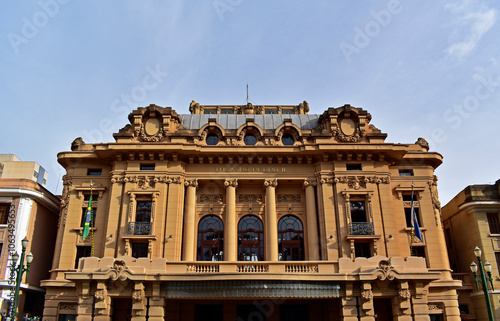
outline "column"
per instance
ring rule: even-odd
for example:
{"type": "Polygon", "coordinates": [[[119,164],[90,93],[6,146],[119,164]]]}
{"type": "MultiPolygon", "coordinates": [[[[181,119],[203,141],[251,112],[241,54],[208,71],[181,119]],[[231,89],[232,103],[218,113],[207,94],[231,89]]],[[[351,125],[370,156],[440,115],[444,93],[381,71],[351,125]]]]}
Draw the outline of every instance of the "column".
{"type": "Polygon", "coordinates": [[[198,185],[198,179],[192,180],[185,180],[185,186],[187,187],[186,192],[186,199],[184,224],[183,259],[185,261],[195,261],[195,234],[196,228],[195,224],[196,206],[196,188],[198,185]]]}
{"type": "Polygon", "coordinates": [[[314,186],[316,186],[316,180],[307,180],[307,178],[304,182],[306,201],[307,232],[307,236],[308,244],[307,242],[309,260],[319,260],[319,249],[317,215],[316,210],[315,195],[314,186]]]}
{"type": "Polygon", "coordinates": [[[147,300],[145,294],[145,288],[143,282],[137,282],[134,286],[134,291],[132,295],[132,314],[131,321],[146,321],[146,308],[147,300]]]}
{"type": "Polygon", "coordinates": [[[421,282],[415,282],[415,289],[416,295],[411,297],[411,303],[413,307],[414,321],[430,321],[428,305],[428,299],[427,295],[428,291],[428,285],[426,286],[421,282]]]}
{"type": "Polygon", "coordinates": [[[395,321],[413,321],[411,313],[412,312],[411,305],[411,295],[409,283],[408,281],[401,280],[398,284],[398,289],[399,295],[392,298],[393,314],[395,318],[395,321]]]}
{"type": "Polygon", "coordinates": [[[77,287],[78,300],[77,311],[77,321],[92,321],[92,314],[94,297],[90,293],[90,284],[88,281],[84,281],[81,286],[82,287],[77,287]]]}
{"type": "Polygon", "coordinates": [[[278,261],[278,246],[277,223],[276,202],[275,189],[278,184],[277,179],[267,179],[264,181],[264,185],[266,188],[266,202],[265,206],[266,210],[266,233],[265,242],[266,246],[265,253],[265,257],[267,261],[278,261]]]}
{"type": "Polygon", "coordinates": [[[359,298],[360,308],[360,321],[375,321],[374,308],[374,302],[371,284],[370,282],[363,282],[361,285],[361,297],[359,298]]]}
{"type": "Polygon", "coordinates": [[[236,199],[236,188],[238,185],[237,179],[231,179],[233,180],[225,179],[224,185],[226,188],[226,215],[224,225],[224,257],[225,261],[237,261],[237,232],[236,199]]]}

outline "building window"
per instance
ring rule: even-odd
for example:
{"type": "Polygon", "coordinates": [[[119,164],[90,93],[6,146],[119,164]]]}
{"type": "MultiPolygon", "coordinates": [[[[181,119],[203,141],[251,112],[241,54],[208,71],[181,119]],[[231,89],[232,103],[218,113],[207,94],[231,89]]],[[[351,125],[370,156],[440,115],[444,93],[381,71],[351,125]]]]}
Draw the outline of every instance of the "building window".
{"type": "Polygon", "coordinates": [[[461,313],[464,312],[462,313],[467,314],[471,313],[469,311],[469,306],[465,304],[459,304],[459,309],[461,313]]]}
{"type": "Polygon", "coordinates": [[[244,136],[244,141],[245,145],[255,145],[257,143],[257,139],[255,135],[251,134],[248,134],[244,136]]]}
{"type": "Polygon", "coordinates": [[[361,242],[356,242],[354,243],[355,257],[363,257],[367,258],[372,257],[371,243],[361,242]]]}
{"type": "MultiPolygon", "coordinates": [[[[91,213],[90,223],[90,227],[95,227],[96,212],[96,208],[93,207],[91,213]]],[[[81,223],[80,227],[82,227],[83,228],[85,224],[87,215],[87,207],[83,207],[85,208],[82,208],[82,212],[81,223]]]]}
{"type": "Polygon", "coordinates": [[[354,200],[349,202],[350,206],[350,214],[351,218],[350,229],[350,235],[374,235],[374,227],[373,222],[369,222],[368,217],[367,219],[366,205],[364,200],[354,200]]]}
{"type": "Polygon", "coordinates": [[[360,164],[346,164],[346,170],[351,171],[361,171],[362,169],[362,165],[360,164]]]}
{"type": "Polygon", "coordinates": [[[131,244],[132,248],[132,257],[137,258],[143,258],[148,257],[148,243],[133,243],[131,244]]]}
{"type": "MultiPolygon", "coordinates": [[[[84,194],[84,202],[86,202],[90,201],[91,195],[89,194],[84,194]]],[[[98,195],[93,194],[92,197],[92,201],[93,203],[98,201],[98,195]]]]}
{"type": "Polygon", "coordinates": [[[500,227],[499,214],[497,213],[487,213],[487,218],[490,231],[490,234],[500,234],[500,227]]]}
{"type": "Polygon", "coordinates": [[[102,174],[102,169],[90,169],[90,167],[87,171],[87,175],[90,176],[101,176],[102,174]]]}
{"type": "Polygon", "coordinates": [[[0,206],[0,224],[7,224],[8,220],[9,213],[11,204],[9,203],[1,203],[0,206]]]}
{"type": "Polygon", "coordinates": [[[234,114],[234,113],[233,109],[221,109],[220,113],[223,114],[234,114]]]}
{"type": "Polygon", "coordinates": [[[417,246],[413,245],[412,248],[412,256],[421,257],[426,258],[425,250],[425,246],[417,246]]]}
{"type": "Polygon", "coordinates": [[[282,141],[283,145],[285,145],[289,146],[294,145],[295,141],[292,135],[290,134],[284,134],[282,137],[282,141]]]}
{"type": "MultiPolygon", "coordinates": [[[[411,207],[407,207],[403,210],[405,210],[406,226],[408,228],[413,228],[412,221],[411,207]]],[[[419,208],[414,208],[415,214],[417,219],[418,225],[421,229],[423,226],[420,218],[419,209],[419,208]]]]}
{"type": "Polygon", "coordinates": [[[282,109],[281,115],[282,114],[295,114],[295,110],[291,109],[282,109]]]}
{"type": "Polygon", "coordinates": [[[412,169],[400,169],[399,172],[399,176],[414,176],[413,171],[412,169]]]}
{"type": "Polygon", "coordinates": [[[238,261],[264,261],[264,246],[263,223],[258,217],[251,215],[246,215],[238,222],[238,261]]]}
{"type": "Polygon", "coordinates": [[[77,251],[75,263],[75,268],[78,268],[79,260],[80,258],[89,257],[91,256],[91,246],[77,246],[77,251]]]}
{"type": "Polygon", "coordinates": [[[199,223],[198,232],[198,238],[197,261],[223,261],[223,236],[224,232],[222,220],[218,217],[213,215],[209,215],[202,218],[199,223]]]}
{"type": "Polygon", "coordinates": [[[278,235],[279,257],[279,261],[299,261],[304,260],[303,228],[303,226],[300,220],[294,216],[288,215],[281,218],[278,223],[278,235]]]}
{"type": "Polygon", "coordinates": [[[204,109],[204,114],[217,114],[217,110],[215,109],[204,109]]]}
{"type": "Polygon", "coordinates": [[[278,114],[278,110],[276,109],[265,109],[265,114],[278,114]]]}
{"type": "Polygon", "coordinates": [[[219,141],[217,134],[211,133],[213,134],[208,134],[206,140],[206,144],[209,145],[217,145],[219,141]]]}
{"type": "Polygon", "coordinates": [[[36,171],[35,170],[33,176],[36,178],[38,178],[39,173],[36,171]]]}
{"type": "Polygon", "coordinates": [[[140,169],[141,171],[144,170],[154,171],[155,169],[155,164],[140,164],[140,169]]]}
{"type": "Polygon", "coordinates": [[[152,235],[152,224],[151,220],[152,206],[152,201],[137,201],[135,222],[129,222],[128,230],[128,234],[137,235],[152,235]]]}
{"type": "Polygon", "coordinates": [[[497,267],[500,275],[500,252],[495,252],[494,251],[497,265],[497,267]]]}

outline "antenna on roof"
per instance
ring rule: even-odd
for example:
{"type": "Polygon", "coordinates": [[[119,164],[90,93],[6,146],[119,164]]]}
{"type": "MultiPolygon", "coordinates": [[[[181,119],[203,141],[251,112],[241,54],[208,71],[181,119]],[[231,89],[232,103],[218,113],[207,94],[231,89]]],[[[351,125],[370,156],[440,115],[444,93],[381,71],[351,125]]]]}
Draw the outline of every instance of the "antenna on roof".
{"type": "Polygon", "coordinates": [[[249,99],[249,87],[247,82],[246,87],[247,94],[246,99],[246,103],[248,106],[249,102],[253,102],[249,99]]]}

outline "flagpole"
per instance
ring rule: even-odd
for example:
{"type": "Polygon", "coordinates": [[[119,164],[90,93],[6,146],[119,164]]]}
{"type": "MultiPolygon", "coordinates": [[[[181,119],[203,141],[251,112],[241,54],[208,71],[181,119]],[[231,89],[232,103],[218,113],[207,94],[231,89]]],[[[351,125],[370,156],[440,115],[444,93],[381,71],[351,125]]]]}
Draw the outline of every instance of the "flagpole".
{"type": "Polygon", "coordinates": [[[413,191],[414,185],[413,180],[411,186],[412,187],[411,194],[411,207],[410,214],[412,225],[411,223],[411,227],[410,246],[410,256],[414,255],[413,254],[413,245],[412,247],[413,241],[414,232],[413,213],[414,210],[413,205],[413,197],[414,189],[413,191]]]}
{"type": "MultiPolygon", "coordinates": [[[[91,207],[90,229],[91,233],[91,257],[95,256],[94,255],[94,241],[93,228],[94,224],[93,219],[93,211],[91,207]]],[[[92,190],[93,184],[91,179],[90,184],[90,198],[92,201],[92,190]]]]}

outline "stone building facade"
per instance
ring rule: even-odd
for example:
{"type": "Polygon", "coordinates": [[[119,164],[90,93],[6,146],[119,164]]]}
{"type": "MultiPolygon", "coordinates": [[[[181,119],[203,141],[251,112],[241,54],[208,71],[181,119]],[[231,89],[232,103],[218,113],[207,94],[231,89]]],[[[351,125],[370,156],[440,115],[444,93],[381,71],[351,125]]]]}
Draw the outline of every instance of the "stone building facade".
{"type": "Polygon", "coordinates": [[[24,274],[20,287],[20,294],[18,308],[19,319],[25,315],[30,317],[42,315],[43,311],[45,290],[40,285],[41,280],[47,279],[50,275],[51,261],[54,252],[55,236],[57,232],[57,221],[60,208],[60,199],[44,188],[48,174],[37,162],[28,162],[22,161],[13,154],[0,154],[0,309],[0,313],[7,315],[13,303],[15,288],[15,274],[11,271],[12,263],[12,254],[17,252],[20,256],[22,252],[22,241],[25,237],[29,242],[25,254],[32,253],[34,258],[28,275],[24,274]]]}
{"type": "Polygon", "coordinates": [[[437,195],[433,185],[435,168],[442,163],[442,155],[431,151],[423,138],[412,144],[385,143],[386,135],[370,123],[371,115],[365,110],[348,105],[328,109],[320,115],[310,114],[307,102],[292,106],[204,106],[192,101],[189,114],[180,115],[171,108],[152,105],[134,110],[129,116],[130,123],[114,135],[115,143],[86,144],[80,137],[73,142],[71,151],[58,154],[58,161],[66,170],[59,227],[51,278],[43,282],[47,290],[44,320],[119,320],[271,320],[459,320],[457,289],[461,283],[452,279],[446,249],[437,195]],[[83,215],[90,199],[92,180],[93,234],[82,241],[83,215]],[[423,235],[422,242],[412,234],[410,212],[412,190],[423,235]],[[410,244],[416,256],[410,256],[410,244]]]}
{"type": "Polygon", "coordinates": [[[500,220],[500,179],[493,184],[468,185],[447,204],[443,208],[442,213],[449,256],[454,278],[462,280],[464,285],[459,291],[459,302],[463,320],[489,320],[484,295],[480,284],[478,289],[474,283],[474,276],[470,269],[470,264],[477,261],[473,250],[477,245],[482,251],[482,259],[483,263],[489,262],[492,267],[492,283],[489,287],[493,312],[496,319],[500,319],[500,220]]]}

